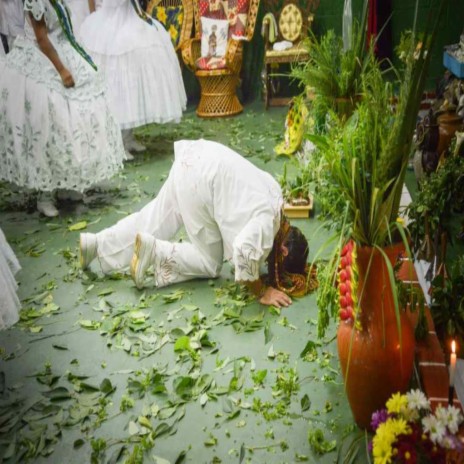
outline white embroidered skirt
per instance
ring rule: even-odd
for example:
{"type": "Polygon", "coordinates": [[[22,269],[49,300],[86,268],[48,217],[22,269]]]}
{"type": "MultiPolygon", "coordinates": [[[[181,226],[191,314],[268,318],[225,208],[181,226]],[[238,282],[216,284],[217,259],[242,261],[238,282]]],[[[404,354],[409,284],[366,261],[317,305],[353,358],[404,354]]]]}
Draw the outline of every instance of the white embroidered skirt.
{"type": "Polygon", "coordinates": [[[168,33],[160,23],[156,22],[156,26],[150,25],[139,17],[128,0],[104,0],[102,8],[86,18],[80,30],[83,46],[89,52],[101,71],[104,72],[111,100],[111,107],[122,129],[128,129],[150,123],[179,122],[186,105],[186,96],[179,62],[168,33]]]}
{"type": "Polygon", "coordinates": [[[19,318],[20,302],[16,292],[17,290],[17,284],[14,275],[19,271],[20,266],[14,253],[7,242],[1,228],[0,230],[0,311],[0,329],[4,329],[16,323],[19,318]]]}
{"type": "Polygon", "coordinates": [[[103,78],[75,51],[63,36],[49,35],[64,65],[71,73],[76,84],[74,88],[65,89],[58,73],[48,58],[39,50],[35,41],[26,37],[18,37],[12,50],[6,57],[0,56],[0,180],[5,180],[26,188],[48,191],[60,188],[82,191],[101,181],[112,177],[122,166],[124,151],[119,127],[110,110],[103,78]]]}

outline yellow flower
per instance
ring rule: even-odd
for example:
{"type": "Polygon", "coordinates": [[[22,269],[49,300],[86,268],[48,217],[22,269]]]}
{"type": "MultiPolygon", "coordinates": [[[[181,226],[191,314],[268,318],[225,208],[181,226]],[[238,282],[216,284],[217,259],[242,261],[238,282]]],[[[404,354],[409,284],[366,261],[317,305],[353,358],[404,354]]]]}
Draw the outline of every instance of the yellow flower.
{"type": "Polygon", "coordinates": [[[178,31],[174,25],[171,25],[169,28],[169,33],[173,42],[175,43],[177,39],[178,33],[178,31]]]}
{"type": "Polygon", "coordinates": [[[374,464],[388,464],[391,462],[392,454],[392,446],[395,441],[396,437],[392,429],[391,424],[391,419],[388,419],[385,423],[380,424],[373,439],[373,448],[374,464]]]}
{"type": "Polygon", "coordinates": [[[177,17],[177,23],[180,25],[182,25],[184,16],[185,15],[181,12],[180,12],[177,17]]]}
{"type": "Polygon", "coordinates": [[[164,7],[157,7],[156,12],[156,19],[159,21],[164,25],[166,25],[167,18],[166,11],[164,7]]]}
{"type": "Polygon", "coordinates": [[[389,414],[395,413],[399,414],[400,413],[406,408],[408,403],[407,396],[399,393],[396,393],[392,395],[392,396],[387,402],[386,404],[387,410],[389,414]]]}
{"type": "Polygon", "coordinates": [[[397,449],[393,447],[399,435],[411,433],[411,429],[406,421],[400,418],[389,418],[386,422],[380,424],[376,431],[373,441],[373,448],[374,464],[388,464],[392,462],[392,458],[397,454],[397,449]]]}
{"type": "Polygon", "coordinates": [[[391,461],[392,455],[392,448],[386,443],[377,443],[379,444],[374,444],[373,450],[374,464],[389,464],[393,461],[391,461]]]}
{"type": "Polygon", "coordinates": [[[388,420],[390,428],[396,439],[396,436],[404,434],[409,434],[411,433],[411,429],[406,420],[401,418],[396,418],[394,419],[388,420]]]}

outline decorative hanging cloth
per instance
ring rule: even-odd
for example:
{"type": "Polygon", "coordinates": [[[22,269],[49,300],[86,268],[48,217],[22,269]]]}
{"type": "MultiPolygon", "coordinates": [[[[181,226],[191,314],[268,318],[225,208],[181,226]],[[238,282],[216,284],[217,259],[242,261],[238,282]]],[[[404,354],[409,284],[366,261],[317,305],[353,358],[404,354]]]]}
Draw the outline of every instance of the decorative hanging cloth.
{"type": "Polygon", "coordinates": [[[282,212],[281,219],[281,224],[274,241],[275,258],[274,267],[275,265],[274,274],[275,285],[277,289],[293,297],[301,297],[317,289],[319,284],[317,278],[317,269],[315,265],[310,266],[307,264],[303,274],[293,273],[285,271],[283,265],[285,256],[280,252],[283,243],[284,244],[290,230],[290,223],[282,212]]]}
{"type": "Polygon", "coordinates": [[[93,69],[97,70],[97,66],[95,64],[92,59],[77,41],[74,35],[72,24],[69,11],[66,5],[62,4],[62,0],[49,0],[56,13],[61,27],[66,37],[72,46],[90,65],[93,69]]]}
{"type": "Polygon", "coordinates": [[[155,20],[142,9],[138,0],[131,0],[131,3],[135,11],[139,17],[150,25],[155,27],[156,29],[157,27],[155,20]]]}
{"type": "Polygon", "coordinates": [[[277,22],[274,15],[273,14],[269,12],[270,13],[266,13],[263,19],[262,24],[262,28],[261,33],[264,37],[264,34],[266,23],[269,23],[269,40],[272,44],[276,41],[278,33],[278,29],[277,22]]]}

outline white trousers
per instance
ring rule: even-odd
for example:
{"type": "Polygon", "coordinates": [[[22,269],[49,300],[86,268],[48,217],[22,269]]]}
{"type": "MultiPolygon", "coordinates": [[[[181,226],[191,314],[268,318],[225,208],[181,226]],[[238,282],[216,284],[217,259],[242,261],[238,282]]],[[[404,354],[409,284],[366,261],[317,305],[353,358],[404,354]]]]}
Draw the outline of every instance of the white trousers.
{"type": "Polygon", "coordinates": [[[157,196],[138,212],[134,213],[119,221],[115,225],[104,230],[97,234],[98,259],[104,273],[127,269],[133,256],[136,233],[142,232],[150,234],[156,239],[152,262],[155,273],[155,284],[159,287],[196,278],[213,278],[218,276],[222,268],[223,256],[223,248],[222,237],[205,199],[195,190],[191,171],[185,176],[179,163],[174,163],[168,178],[157,196]],[[169,242],[183,225],[191,242],[169,242]],[[195,215],[195,221],[188,221],[192,214],[195,215]],[[202,226],[199,230],[197,225],[200,218],[202,226]]]}

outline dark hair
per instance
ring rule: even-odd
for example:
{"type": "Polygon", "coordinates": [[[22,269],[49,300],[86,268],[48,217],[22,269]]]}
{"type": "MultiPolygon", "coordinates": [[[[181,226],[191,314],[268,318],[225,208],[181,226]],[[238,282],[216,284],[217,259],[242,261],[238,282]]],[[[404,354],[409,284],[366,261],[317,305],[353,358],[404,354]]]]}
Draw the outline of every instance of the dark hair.
{"type": "Polygon", "coordinates": [[[288,251],[288,255],[284,258],[283,265],[285,271],[291,273],[304,274],[309,252],[309,248],[308,241],[298,227],[291,226],[288,234],[283,245],[287,247],[288,251]]]}
{"type": "Polygon", "coordinates": [[[288,255],[283,259],[279,274],[283,271],[286,272],[300,274],[304,274],[309,252],[309,245],[303,233],[297,228],[291,225],[284,243],[280,245],[276,239],[272,249],[267,259],[268,269],[268,276],[269,284],[275,286],[279,277],[276,276],[276,260],[282,259],[280,247],[282,245],[286,246],[288,250],[288,255]]]}

